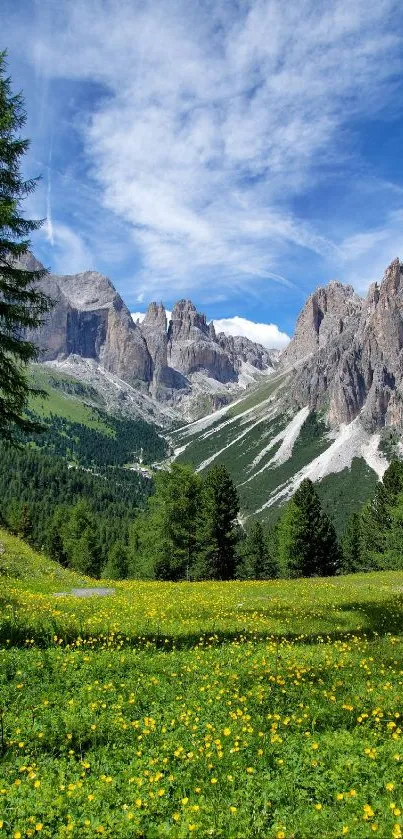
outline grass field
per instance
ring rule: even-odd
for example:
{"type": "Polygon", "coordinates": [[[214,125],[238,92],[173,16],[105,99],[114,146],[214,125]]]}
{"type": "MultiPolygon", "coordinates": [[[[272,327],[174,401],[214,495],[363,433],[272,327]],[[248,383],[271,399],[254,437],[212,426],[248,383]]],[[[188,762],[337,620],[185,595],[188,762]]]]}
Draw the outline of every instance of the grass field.
{"type": "Polygon", "coordinates": [[[17,540],[0,531],[0,837],[107,837],[111,839],[201,836],[231,839],[312,839],[316,837],[402,837],[403,746],[402,739],[403,689],[402,627],[403,572],[358,575],[330,580],[183,584],[127,582],[116,584],[116,596],[81,600],[68,596],[55,598],[53,594],[87,582],[36,554],[17,540]]]}
{"type": "Polygon", "coordinates": [[[111,432],[110,428],[101,420],[99,412],[95,411],[90,404],[86,404],[85,399],[100,408],[104,407],[98,396],[99,405],[96,404],[96,394],[87,388],[88,392],[86,396],[85,386],[77,382],[72,378],[54,371],[48,371],[35,364],[31,369],[31,380],[34,386],[40,388],[48,395],[44,398],[39,396],[31,398],[30,409],[43,419],[47,419],[53,415],[63,417],[72,422],[80,423],[109,436],[111,432]],[[82,393],[78,396],[74,392],[74,388],[81,388],[82,393]],[[67,392],[70,387],[72,392],[67,392]]]}

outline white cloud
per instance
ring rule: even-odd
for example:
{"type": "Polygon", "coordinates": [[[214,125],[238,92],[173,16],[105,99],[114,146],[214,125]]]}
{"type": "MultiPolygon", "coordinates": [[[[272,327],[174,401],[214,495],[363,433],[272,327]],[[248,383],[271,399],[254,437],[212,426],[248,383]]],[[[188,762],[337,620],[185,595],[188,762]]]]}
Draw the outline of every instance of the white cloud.
{"type": "Polygon", "coordinates": [[[239,316],[214,320],[214,325],[217,333],[223,331],[226,335],[239,336],[243,336],[254,342],[259,343],[268,348],[273,348],[282,349],[286,346],[290,339],[286,333],[280,331],[277,325],[271,324],[258,323],[239,316]]]}
{"type": "Polygon", "coordinates": [[[228,295],[245,284],[290,283],[279,271],[280,260],[295,246],[334,260],[340,255],[336,246],[295,212],[295,199],[316,182],[325,183],[328,168],[344,162],[350,153],[347,126],[364,115],[374,115],[390,101],[400,68],[398,28],[394,25],[395,0],[381,0],[372,4],[364,0],[330,0],[322,5],[312,0],[251,0],[247,3],[174,0],[72,0],[62,4],[40,0],[37,29],[21,42],[31,51],[38,77],[90,81],[104,86],[105,95],[90,101],[81,117],[81,129],[91,173],[100,189],[103,205],[130,226],[132,238],[141,255],[142,270],[135,280],[139,300],[196,287],[228,295]]]}

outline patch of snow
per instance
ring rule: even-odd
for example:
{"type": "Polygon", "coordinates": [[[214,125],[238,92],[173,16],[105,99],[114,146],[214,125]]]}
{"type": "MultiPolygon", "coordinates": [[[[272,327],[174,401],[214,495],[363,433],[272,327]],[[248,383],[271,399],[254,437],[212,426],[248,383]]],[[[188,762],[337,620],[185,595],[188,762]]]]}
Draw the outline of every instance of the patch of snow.
{"type": "Polygon", "coordinates": [[[269,444],[262,449],[252,463],[250,469],[253,469],[270,450],[278,443],[282,441],[282,444],[272,459],[238,486],[242,486],[250,482],[267,469],[273,467],[273,465],[280,465],[291,457],[294,445],[300,433],[303,424],[309,413],[309,408],[305,407],[298,412],[287,426],[270,440],[269,444]]]}
{"type": "MultiPolygon", "coordinates": [[[[201,438],[204,439],[219,432],[228,425],[241,421],[241,424],[251,414],[255,415],[262,410],[266,412],[264,418],[267,419],[269,415],[266,410],[267,406],[275,401],[276,397],[277,391],[273,389],[273,392],[261,402],[231,417],[223,423],[217,424],[217,427],[211,428],[219,419],[223,417],[236,406],[242,403],[247,397],[243,396],[235,400],[212,413],[190,423],[180,427],[173,432],[173,436],[179,434],[184,437],[197,436],[198,438],[200,432],[207,431],[201,438]]],[[[270,414],[273,415],[274,409],[270,414]]]]}
{"type": "Polygon", "coordinates": [[[297,413],[283,432],[283,440],[280,447],[270,462],[271,464],[280,465],[288,460],[291,456],[295,442],[298,438],[302,427],[309,414],[309,408],[307,405],[297,413]]]}
{"type": "Polygon", "coordinates": [[[273,367],[268,367],[263,370],[260,370],[248,362],[241,362],[241,368],[238,374],[238,387],[245,389],[267,377],[272,375],[275,371],[273,367]]]}

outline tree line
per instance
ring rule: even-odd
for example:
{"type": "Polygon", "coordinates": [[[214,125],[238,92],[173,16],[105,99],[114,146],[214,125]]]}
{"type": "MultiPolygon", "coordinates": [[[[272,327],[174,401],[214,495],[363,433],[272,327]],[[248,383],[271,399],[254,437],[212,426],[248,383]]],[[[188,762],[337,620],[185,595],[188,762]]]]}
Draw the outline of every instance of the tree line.
{"type": "Polygon", "coordinates": [[[352,515],[339,541],[333,523],[323,509],[314,484],[308,479],[303,480],[290,501],[281,511],[275,524],[268,528],[256,520],[244,529],[239,519],[239,498],[231,477],[224,466],[216,465],[203,477],[194,473],[190,467],[174,464],[169,471],[162,473],[155,478],[155,491],[148,499],[144,510],[135,518],[127,546],[121,543],[114,559],[104,570],[105,575],[119,576],[123,567],[130,577],[146,579],[195,580],[265,579],[328,576],[352,572],[403,568],[403,463],[394,460],[385,473],[383,481],[377,485],[373,498],[359,512],[352,515]],[[120,567],[115,557],[120,556],[120,567]]]}
{"type": "Polygon", "coordinates": [[[344,533],[338,542],[333,524],[323,509],[314,484],[308,479],[303,481],[271,527],[265,527],[258,520],[242,523],[237,490],[226,467],[215,465],[202,477],[190,467],[174,463],[169,470],[156,473],[152,482],[126,469],[99,467],[97,473],[79,468],[70,468],[62,459],[28,446],[16,451],[3,443],[0,447],[0,519],[4,525],[36,547],[42,548],[55,560],[82,573],[114,579],[135,578],[149,580],[204,580],[265,579],[322,576],[362,571],[403,568],[403,464],[399,461],[392,462],[370,501],[349,519],[344,533]]]}

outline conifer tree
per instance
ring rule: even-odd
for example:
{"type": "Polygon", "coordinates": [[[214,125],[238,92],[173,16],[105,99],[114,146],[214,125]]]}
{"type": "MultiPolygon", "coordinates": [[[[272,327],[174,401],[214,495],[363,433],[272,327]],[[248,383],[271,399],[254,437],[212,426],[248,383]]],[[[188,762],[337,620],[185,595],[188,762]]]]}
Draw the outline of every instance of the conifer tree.
{"type": "Polygon", "coordinates": [[[278,577],[278,564],[277,560],[273,560],[269,544],[268,539],[260,522],[254,522],[239,547],[240,561],[237,567],[237,577],[245,579],[272,579],[278,577]]]}
{"type": "Polygon", "coordinates": [[[399,497],[403,491],[403,462],[394,460],[385,472],[382,481],[377,484],[373,498],[366,504],[361,513],[361,540],[362,562],[367,570],[386,567],[384,559],[385,552],[391,550],[392,530],[396,533],[396,519],[392,514],[392,510],[399,502],[399,497]]]}
{"type": "Polygon", "coordinates": [[[342,556],[341,565],[341,569],[343,573],[352,573],[360,570],[364,570],[363,565],[361,526],[361,517],[359,513],[355,512],[349,518],[342,538],[341,545],[342,556]]]}
{"type": "Polygon", "coordinates": [[[321,504],[313,483],[308,479],[304,479],[295,493],[280,521],[278,529],[278,539],[279,557],[281,565],[287,569],[290,576],[295,577],[325,576],[334,574],[338,570],[340,558],[335,530],[327,515],[322,511],[321,504]]]}
{"type": "Polygon", "coordinates": [[[107,579],[116,580],[121,580],[126,578],[128,574],[128,553],[126,547],[122,541],[116,541],[109,552],[107,561],[103,569],[102,576],[107,579]]]}
{"type": "Polygon", "coordinates": [[[225,466],[217,465],[208,472],[203,482],[202,501],[199,532],[200,554],[200,576],[207,579],[228,580],[234,578],[236,565],[235,550],[237,538],[237,518],[239,511],[239,497],[235,486],[225,466]]]}
{"type": "Polygon", "coordinates": [[[176,580],[192,578],[198,556],[198,539],[197,526],[200,504],[201,479],[190,467],[174,463],[169,471],[160,472],[155,478],[155,493],[149,500],[146,514],[139,517],[136,523],[137,554],[135,562],[130,565],[135,575],[134,568],[145,569],[151,565],[153,569],[153,574],[157,579],[176,580]]]}
{"type": "Polygon", "coordinates": [[[64,529],[63,538],[63,543],[68,559],[69,565],[76,571],[93,576],[99,576],[101,560],[99,542],[95,518],[86,501],[80,500],[71,508],[69,519],[64,529]]]}
{"type": "Polygon", "coordinates": [[[12,95],[11,80],[6,75],[6,53],[1,51],[0,56],[0,437],[7,440],[14,440],[17,427],[24,430],[37,430],[41,427],[24,415],[30,393],[36,390],[29,385],[26,370],[27,364],[37,358],[37,350],[33,343],[23,338],[25,331],[37,328],[52,305],[50,299],[38,288],[38,284],[45,274],[46,270],[30,270],[27,263],[21,259],[27,254],[30,244],[29,235],[40,227],[42,222],[25,219],[22,214],[21,202],[35,189],[36,180],[24,180],[20,171],[21,159],[28,149],[29,141],[21,138],[19,132],[26,120],[22,94],[12,95]]]}

